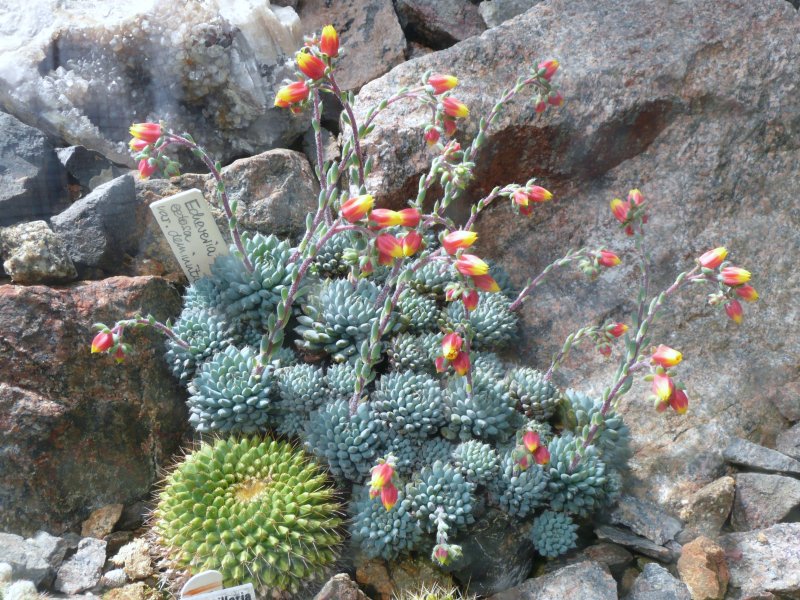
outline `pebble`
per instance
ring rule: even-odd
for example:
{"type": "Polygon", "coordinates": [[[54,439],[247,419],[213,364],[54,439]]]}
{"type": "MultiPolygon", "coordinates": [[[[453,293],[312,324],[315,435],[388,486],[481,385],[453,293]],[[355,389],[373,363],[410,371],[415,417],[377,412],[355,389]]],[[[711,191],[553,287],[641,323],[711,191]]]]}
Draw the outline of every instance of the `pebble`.
{"type": "Polygon", "coordinates": [[[724,459],[729,463],[766,471],[787,473],[800,475],[800,462],[780,452],[759,445],[740,438],[732,438],[729,444],[723,452],[724,459]]]}
{"type": "Polygon", "coordinates": [[[725,552],[721,547],[709,538],[702,536],[683,546],[682,552],[677,564],[677,569],[682,581],[687,585],[693,600],[720,600],[724,598],[730,576],[725,558],[725,552]]]}
{"type": "Polygon", "coordinates": [[[58,591],[68,594],[76,594],[90,589],[97,585],[102,575],[102,569],[106,559],[106,545],[104,541],[93,538],[83,538],[78,546],[77,552],[62,565],[58,571],[54,588],[58,591]]]}

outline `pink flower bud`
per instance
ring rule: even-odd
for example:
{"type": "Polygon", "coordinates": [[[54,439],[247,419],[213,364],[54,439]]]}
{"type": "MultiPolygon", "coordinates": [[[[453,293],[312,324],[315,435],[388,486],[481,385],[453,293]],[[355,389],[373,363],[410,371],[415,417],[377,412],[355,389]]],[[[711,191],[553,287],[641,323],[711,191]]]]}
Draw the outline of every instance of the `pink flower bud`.
{"type": "Polygon", "coordinates": [[[497,283],[490,275],[486,274],[471,277],[473,284],[479,289],[488,292],[492,293],[496,293],[500,291],[499,285],[497,283]]]}
{"type": "Polygon", "coordinates": [[[418,251],[422,244],[422,236],[415,230],[410,231],[401,239],[402,251],[403,256],[408,257],[413,255],[418,251]]]}
{"type": "Polygon", "coordinates": [[[450,95],[442,101],[445,114],[456,119],[465,118],[469,115],[469,110],[466,105],[450,95]]]}
{"type": "Polygon", "coordinates": [[[455,133],[457,129],[457,124],[455,120],[447,118],[445,118],[442,123],[443,128],[446,136],[451,138],[455,133]]]}
{"type": "Polygon", "coordinates": [[[725,285],[732,286],[737,286],[746,283],[750,280],[751,274],[749,271],[738,267],[726,267],[720,270],[720,278],[725,285]]]}
{"type": "Polygon", "coordinates": [[[488,264],[475,255],[469,254],[464,254],[456,260],[456,268],[462,275],[469,276],[478,276],[488,274],[489,268],[488,264]]]}
{"type": "Polygon", "coordinates": [[[470,367],[470,362],[469,355],[465,352],[460,352],[456,358],[452,362],[453,367],[457,374],[463,377],[469,371],[470,367]]]}
{"type": "Polygon", "coordinates": [[[327,25],[322,29],[320,42],[319,46],[322,53],[332,58],[338,57],[339,51],[339,38],[335,28],[331,25],[327,25]]]}
{"type": "Polygon", "coordinates": [[[522,441],[528,451],[532,453],[540,446],[540,435],[536,432],[530,431],[526,431],[522,437],[522,441]]]}
{"type": "Polygon", "coordinates": [[[363,194],[349,199],[341,205],[340,213],[342,217],[351,223],[358,221],[364,217],[374,207],[374,198],[368,194],[363,194]]]}
{"type": "Polygon", "coordinates": [[[619,265],[621,263],[621,259],[613,252],[606,250],[601,250],[598,259],[598,263],[603,266],[609,268],[619,265]]]}
{"type": "Polygon", "coordinates": [[[727,315],[730,319],[734,321],[737,325],[742,323],[743,317],[743,311],[741,303],[737,299],[733,299],[725,304],[724,308],[727,315]]]}
{"type": "Polygon", "coordinates": [[[441,343],[442,349],[442,355],[446,360],[451,361],[455,360],[461,350],[463,343],[462,339],[456,332],[451,332],[444,336],[441,343]]]}
{"type": "Polygon", "coordinates": [[[564,98],[560,92],[556,91],[557,92],[551,92],[547,100],[548,104],[553,106],[558,107],[562,106],[564,102],[564,98]]]}
{"type": "Polygon", "coordinates": [[[698,260],[702,267],[710,269],[716,269],[725,259],[728,253],[727,249],[724,247],[718,247],[703,254],[698,260]]]}
{"type": "Polygon", "coordinates": [[[476,290],[470,290],[462,294],[461,298],[464,306],[467,311],[472,311],[477,307],[479,302],[479,298],[478,294],[476,290]]]}
{"type": "Polygon", "coordinates": [[[555,59],[550,59],[539,63],[538,67],[537,67],[543,79],[550,81],[553,75],[558,69],[560,65],[559,61],[555,59]]]}
{"type": "Polygon", "coordinates": [[[124,361],[126,354],[125,356],[125,351],[122,344],[120,344],[117,348],[113,355],[114,358],[117,363],[121,363],[124,361]]]}
{"type": "Polygon", "coordinates": [[[114,344],[114,335],[110,332],[100,332],[93,338],[91,346],[91,353],[105,352],[111,348],[114,344]]]}
{"type": "Polygon", "coordinates": [[[675,390],[674,383],[670,377],[665,374],[657,374],[653,377],[652,388],[653,393],[663,402],[668,402],[672,396],[675,390]]]}
{"type": "Polygon", "coordinates": [[[318,57],[308,52],[301,52],[296,53],[296,62],[299,69],[303,74],[313,80],[319,80],[325,75],[326,65],[324,61],[318,57]]]}
{"type": "Polygon", "coordinates": [[[435,94],[438,95],[450,90],[457,86],[458,80],[454,75],[432,74],[428,80],[428,84],[432,86],[435,94]]]}
{"type": "Polygon", "coordinates": [[[377,236],[375,243],[379,256],[379,264],[384,265],[392,264],[396,258],[403,257],[403,249],[402,244],[395,236],[388,234],[382,234],[377,236]]]}
{"type": "Polygon", "coordinates": [[[669,368],[675,366],[681,362],[682,358],[682,353],[667,346],[662,344],[657,347],[651,358],[654,363],[664,368],[669,368]]]}
{"type": "Polygon", "coordinates": [[[620,337],[628,330],[628,326],[622,323],[615,323],[607,328],[606,331],[611,335],[616,338],[620,337]]]}
{"type": "Polygon", "coordinates": [[[434,362],[437,373],[444,373],[447,369],[449,363],[447,359],[442,356],[436,358],[434,362]]]}
{"type": "Polygon", "coordinates": [[[543,202],[550,201],[553,196],[551,192],[540,186],[532,186],[526,190],[528,198],[533,202],[543,202]]]}
{"type": "Polygon", "coordinates": [[[129,147],[132,152],[137,153],[142,151],[148,147],[151,144],[145,140],[133,138],[129,142],[129,147]]]}
{"type": "Polygon", "coordinates": [[[394,475],[394,470],[391,464],[385,462],[374,466],[371,470],[371,477],[370,486],[373,488],[381,488],[388,484],[390,484],[394,475]]]}
{"type": "Polygon", "coordinates": [[[750,284],[747,284],[734,288],[735,293],[740,297],[748,302],[754,302],[758,300],[759,296],[756,290],[750,284]]]}
{"type": "Polygon", "coordinates": [[[139,161],[138,165],[138,169],[141,179],[146,179],[150,177],[157,169],[156,165],[147,158],[144,158],[139,161]]]}
{"type": "Polygon", "coordinates": [[[438,142],[440,138],[440,132],[434,127],[432,127],[426,131],[424,135],[424,138],[428,146],[432,146],[438,142]]]}
{"type": "Polygon", "coordinates": [[[549,463],[551,458],[549,450],[546,446],[540,445],[533,453],[534,459],[538,465],[545,465],[549,463]]]}
{"type": "Polygon", "coordinates": [[[640,190],[636,189],[633,189],[628,192],[627,200],[631,206],[641,206],[644,202],[644,198],[640,190]]]}
{"type": "Polygon", "coordinates": [[[676,389],[669,401],[669,404],[677,414],[684,414],[688,409],[688,398],[685,392],[680,389],[676,389]]]}
{"type": "Polygon", "coordinates": [[[453,255],[459,249],[469,248],[477,239],[477,232],[458,230],[449,233],[442,238],[442,243],[447,253],[453,255]]]}
{"type": "Polygon", "coordinates": [[[279,89],[274,102],[274,106],[282,108],[286,108],[304,101],[309,97],[309,89],[305,81],[299,81],[290,84],[279,89]]]}
{"type": "Polygon", "coordinates": [[[619,222],[624,224],[628,220],[630,209],[630,203],[626,201],[622,201],[620,198],[616,198],[611,201],[610,205],[612,212],[614,216],[619,222]]]}
{"type": "Polygon", "coordinates": [[[135,123],[129,128],[129,132],[132,137],[146,142],[150,144],[156,143],[162,134],[161,124],[149,122],[145,122],[143,123],[135,123]]]}
{"type": "Polygon", "coordinates": [[[380,494],[382,503],[384,507],[387,511],[391,510],[396,503],[398,499],[398,491],[396,487],[391,484],[386,484],[381,490],[380,494]]]}

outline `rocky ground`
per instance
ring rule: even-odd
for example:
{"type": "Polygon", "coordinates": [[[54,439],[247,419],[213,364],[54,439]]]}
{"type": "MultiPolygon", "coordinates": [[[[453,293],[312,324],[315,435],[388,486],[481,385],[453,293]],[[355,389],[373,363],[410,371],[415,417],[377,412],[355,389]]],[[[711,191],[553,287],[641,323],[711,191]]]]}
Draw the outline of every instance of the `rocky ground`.
{"type": "MultiPolygon", "coordinates": [[[[13,38],[19,69],[0,60],[0,81],[18,84],[0,95],[0,252],[5,276],[0,287],[0,531],[0,583],[9,599],[31,592],[20,580],[52,594],[142,598],[155,596],[161,565],[142,528],[153,486],[188,437],[184,393],[166,369],[159,337],[141,332],[135,364],[114,365],[111,357],[88,355],[92,324],[150,312],[164,320],[179,314],[182,273],[147,206],[182,189],[214,187],[204,174],[144,182],[130,172],[121,147],[129,121],[168,117],[209,139],[217,129],[230,193],[239,200],[242,226],[294,238],[303,229],[306,212],[316,205],[317,188],[307,156],[315,151],[304,121],[271,109],[271,98],[285,71],[285,55],[304,34],[332,21],[349,53],[342,59],[343,85],[357,91],[357,114],[428,70],[451,72],[460,78],[459,96],[476,116],[485,112],[502,89],[536,59],[558,57],[565,106],[539,117],[526,102],[513,102],[488,137],[468,199],[478,199],[495,185],[537,177],[557,198],[527,221],[513,221],[506,206],[493,207],[479,224],[479,252],[504,264],[520,283],[572,247],[608,242],[622,253],[629,250],[608,212],[608,200],[638,186],[651,204],[652,284],[666,288],[680,269],[712,246],[726,245],[735,261],[752,269],[761,298],[738,327],[705,305],[704,297],[682,297],[658,325],[655,338],[684,352],[681,375],[688,387],[691,410],[684,416],[655,413],[644,387],[633,389],[622,408],[635,439],[630,478],[619,506],[584,536],[585,545],[564,558],[536,565],[534,577],[494,598],[764,599],[800,597],[800,403],[797,250],[800,246],[800,103],[798,92],[800,17],[792,3],[781,0],[650,1],[582,0],[396,0],[297,1],[277,10],[276,20],[199,12],[198,21],[171,38],[134,30],[178,56],[200,36],[207,41],[201,63],[228,72],[228,78],[182,88],[199,98],[233,90],[208,105],[230,109],[237,123],[205,123],[199,100],[157,114],[158,103],[135,102],[124,115],[106,111],[94,100],[101,85],[131,85],[129,51],[81,55],[75,19],[48,23],[65,43],[61,64],[44,68],[42,39],[13,38]],[[272,47],[254,44],[260,26],[277,38],[272,47]],[[69,82],[85,81],[82,94],[54,94],[69,82]],[[34,119],[28,109],[37,102],[47,109],[34,119]]],[[[525,310],[518,357],[535,367],[544,364],[571,330],[630,312],[637,273],[632,264],[604,274],[591,286],[571,273],[550,278],[525,310]]],[[[402,104],[379,116],[367,150],[377,159],[370,183],[380,204],[398,207],[414,192],[427,160],[421,134],[426,114],[402,104]]],[[[364,560],[346,568],[370,598],[385,600],[410,582],[437,578],[424,561],[393,564],[364,560]]],[[[578,350],[564,368],[562,384],[600,391],[609,377],[609,362],[578,350]]],[[[337,575],[319,598],[361,597],[352,580],[337,575]]],[[[336,155],[337,107],[326,105],[326,154],[336,155]]],[[[105,40],[145,14],[87,30],[105,40]]],[[[162,66],[161,77],[190,77],[162,66]]],[[[475,133],[474,125],[458,135],[463,142],[475,133]]]]}

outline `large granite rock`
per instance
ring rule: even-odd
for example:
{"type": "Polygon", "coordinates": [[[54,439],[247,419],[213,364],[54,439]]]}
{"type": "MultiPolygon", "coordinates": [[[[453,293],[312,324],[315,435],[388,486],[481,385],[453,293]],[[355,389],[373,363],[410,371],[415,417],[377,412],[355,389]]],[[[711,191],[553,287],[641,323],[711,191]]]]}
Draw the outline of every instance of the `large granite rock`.
{"type": "Polygon", "coordinates": [[[139,313],[151,313],[161,320],[176,316],[180,310],[180,294],[162,279],[145,277],[141,278],[114,278],[56,289],[39,286],[0,286],[0,435],[0,530],[24,534],[43,529],[56,533],[78,526],[94,509],[113,503],[131,503],[147,495],[163,467],[182,441],[187,425],[184,393],[171,376],[163,359],[163,338],[151,331],[130,331],[129,336],[137,351],[124,363],[118,366],[110,355],[90,355],[89,345],[93,336],[92,322],[110,322],[139,313]]]}
{"type": "Polygon", "coordinates": [[[677,538],[678,543],[686,543],[700,536],[705,536],[714,539],[718,536],[731,511],[735,492],[735,481],[733,477],[725,476],[714,481],[693,493],[682,501],[679,516],[684,524],[684,528],[677,538]]]}
{"type": "Polygon", "coordinates": [[[9,225],[25,220],[50,217],[58,205],[67,199],[67,173],[59,162],[53,145],[42,132],[21,122],[10,115],[0,111],[0,226],[9,225]]]}
{"type": "Polygon", "coordinates": [[[511,589],[490,596],[490,600],[562,600],[566,598],[572,598],[584,600],[617,600],[617,590],[616,583],[609,573],[597,562],[585,561],[574,565],[567,566],[557,571],[538,578],[530,579],[511,589]]]}
{"type": "Polygon", "coordinates": [[[309,123],[273,106],[274,94],[283,79],[293,73],[287,60],[303,42],[298,17],[292,8],[270,7],[269,3],[246,0],[179,3],[148,1],[124,4],[110,0],[86,3],[51,0],[11,0],[4,5],[16,18],[3,21],[0,60],[0,106],[21,120],[68,142],[98,151],[114,161],[133,166],[125,145],[130,122],[163,119],[179,130],[189,131],[223,161],[259,152],[293,140],[309,123]]]}
{"type": "MultiPolygon", "coordinates": [[[[654,3],[647,0],[554,0],[537,5],[520,17],[448,49],[406,63],[360,90],[358,115],[400,86],[411,85],[427,69],[452,72],[463,82],[456,91],[475,117],[487,113],[499,92],[527,70],[526,62],[555,56],[564,68],[555,78],[567,100],[563,108],[538,115],[524,101],[513,102],[499,118],[479,156],[478,176],[466,196],[477,199],[496,185],[537,176],[557,197],[527,220],[515,219],[506,201],[490,208],[480,221],[477,252],[504,263],[519,284],[574,247],[607,243],[623,254],[624,265],[605,273],[592,285],[572,272],[552,274],[523,309],[521,335],[514,351],[533,366],[546,367],[568,334],[587,324],[626,317],[632,311],[638,274],[629,239],[622,235],[608,208],[609,200],[639,186],[651,205],[652,291],[669,287],[678,271],[706,250],[724,243],[731,251],[731,259],[755,271],[754,284],[767,301],[746,307],[746,321],[739,327],[709,306],[700,290],[674,300],[652,333],[654,341],[683,350],[684,361],[677,370],[691,397],[688,415],[656,414],[649,399],[649,385],[638,381],[621,407],[633,432],[635,455],[631,462],[633,478],[648,483],[631,489],[678,509],[678,500],[724,474],[722,451],[733,434],[767,444],[791,421],[800,418],[800,390],[794,357],[800,355],[800,337],[790,328],[800,276],[791,249],[800,245],[796,206],[800,150],[796,144],[800,110],[794,94],[800,25],[793,7],[781,0],[654,3]]],[[[411,103],[400,103],[377,117],[367,148],[377,161],[368,185],[380,204],[398,206],[416,194],[418,178],[428,164],[422,129],[430,114],[411,103]]],[[[575,349],[557,380],[600,394],[615,367],[591,349],[575,349]]],[[[463,141],[475,132],[474,122],[457,136],[463,141]]],[[[465,203],[453,210],[455,219],[466,216],[465,203]]]]}
{"type": "Polygon", "coordinates": [[[479,12],[479,7],[468,0],[396,0],[396,8],[401,24],[410,38],[423,43],[428,47],[442,49],[475,35],[479,35],[485,30],[486,25],[479,12]]]}
{"type": "Polygon", "coordinates": [[[800,480],[779,475],[756,473],[739,473],[736,477],[736,489],[731,520],[731,525],[735,531],[746,531],[765,528],[775,524],[789,517],[793,510],[800,507],[800,480]]]}

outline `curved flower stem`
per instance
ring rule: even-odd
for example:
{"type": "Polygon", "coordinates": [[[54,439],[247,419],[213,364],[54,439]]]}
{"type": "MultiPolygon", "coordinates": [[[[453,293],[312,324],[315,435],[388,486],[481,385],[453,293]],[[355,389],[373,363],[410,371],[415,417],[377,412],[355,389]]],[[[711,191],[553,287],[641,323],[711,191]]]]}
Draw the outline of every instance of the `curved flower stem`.
{"type": "Polygon", "coordinates": [[[587,248],[582,248],[578,250],[571,250],[563,257],[550,264],[538,275],[534,279],[530,280],[509,307],[509,310],[514,311],[518,310],[522,305],[526,298],[543,280],[554,268],[563,266],[580,259],[584,258],[588,252],[587,248]]]}
{"type": "Polygon", "coordinates": [[[193,141],[182,136],[172,133],[166,134],[167,143],[173,143],[190,148],[197,157],[200,158],[216,181],[216,190],[222,202],[222,206],[228,223],[232,238],[240,254],[240,258],[248,272],[254,272],[254,267],[245,250],[235,216],[231,207],[231,203],[220,172],[215,163],[204,149],[193,141]]]}
{"type": "Polygon", "coordinates": [[[332,72],[331,71],[328,78],[333,91],[339,99],[344,109],[348,116],[353,134],[352,138],[355,155],[358,167],[358,173],[359,177],[358,186],[360,187],[365,184],[364,163],[364,156],[360,144],[360,139],[359,130],[352,107],[347,99],[343,97],[342,92],[338,85],[332,72]]]}
{"type": "Polygon", "coordinates": [[[126,327],[144,327],[148,326],[153,328],[163,334],[183,349],[190,350],[192,346],[183,340],[168,326],[158,321],[153,317],[149,315],[146,317],[137,317],[116,322],[114,328],[118,330],[121,337],[126,327]]]}
{"type": "Polygon", "coordinates": [[[471,214],[463,229],[468,231],[472,230],[479,213],[486,208],[497,198],[507,190],[498,186],[493,189],[489,194],[474,204],[471,210],[471,214]]]}
{"type": "Polygon", "coordinates": [[[579,342],[597,335],[602,329],[596,326],[590,326],[579,329],[568,336],[559,352],[554,355],[550,366],[542,378],[546,381],[551,380],[554,373],[566,358],[573,347],[579,343],[579,342]]]}

